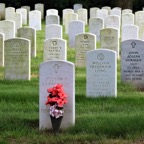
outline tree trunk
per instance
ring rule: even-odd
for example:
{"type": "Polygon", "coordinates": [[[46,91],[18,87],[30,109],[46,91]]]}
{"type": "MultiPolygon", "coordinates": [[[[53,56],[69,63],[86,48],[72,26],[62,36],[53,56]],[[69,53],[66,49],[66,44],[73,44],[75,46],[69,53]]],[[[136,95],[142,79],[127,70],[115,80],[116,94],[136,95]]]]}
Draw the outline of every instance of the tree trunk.
{"type": "Polygon", "coordinates": [[[131,1],[133,0],[111,0],[111,6],[114,7],[119,7],[123,9],[132,9],[133,2],[131,1]]]}

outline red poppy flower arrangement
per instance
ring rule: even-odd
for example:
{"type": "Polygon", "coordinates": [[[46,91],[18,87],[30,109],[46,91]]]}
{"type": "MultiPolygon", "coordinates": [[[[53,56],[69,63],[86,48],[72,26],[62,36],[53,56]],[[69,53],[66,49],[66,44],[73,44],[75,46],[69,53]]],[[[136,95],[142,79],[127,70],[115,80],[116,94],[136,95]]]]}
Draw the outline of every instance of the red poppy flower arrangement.
{"type": "Polygon", "coordinates": [[[63,85],[59,84],[56,84],[54,87],[47,89],[47,91],[49,94],[47,97],[47,102],[46,100],[45,105],[50,105],[50,115],[53,117],[60,118],[58,117],[63,116],[64,111],[63,110],[64,103],[65,105],[68,101],[67,100],[67,94],[64,92],[63,85]]]}

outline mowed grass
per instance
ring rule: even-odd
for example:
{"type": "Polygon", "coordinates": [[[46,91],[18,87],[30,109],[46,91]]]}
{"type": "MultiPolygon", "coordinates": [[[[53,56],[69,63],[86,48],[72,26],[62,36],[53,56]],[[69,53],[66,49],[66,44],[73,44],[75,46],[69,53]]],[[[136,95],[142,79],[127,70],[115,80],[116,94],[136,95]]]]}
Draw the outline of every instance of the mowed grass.
{"type": "MultiPolygon", "coordinates": [[[[118,76],[117,80],[118,86],[118,93],[117,98],[86,98],[86,68],[77,68],[75,73],[76,77],[76,87],[75,85],[76,93],[75,95],[76,99],[76,122],[74,127],[70,127],[67,129],[61,130],[58,134],[54,134],[52,130],[40,131],[39,128],[39,64],[43,62],[43,45],[45,34],[45,26],[43,21],[43,26],[41,31],[37,31],[37,58],[32,58],[31,65],[31,81],[16,81],[4,80],[4,68],[0,66],[0,144],[67,144],[113,144],[136,143],[144,143],[144,93],[141,91],[137,91],[132,85],[128,84],[122,83],[120,79],[121,75],[120,70],[120,60],[118,60],[118,76]]],[[[75,62],[75,50],[68,47],[67,50],[68,57],[68,61],[75,62]]],[[[68,39],[67,35],[63,36],[67,41],[68,39]]]]}

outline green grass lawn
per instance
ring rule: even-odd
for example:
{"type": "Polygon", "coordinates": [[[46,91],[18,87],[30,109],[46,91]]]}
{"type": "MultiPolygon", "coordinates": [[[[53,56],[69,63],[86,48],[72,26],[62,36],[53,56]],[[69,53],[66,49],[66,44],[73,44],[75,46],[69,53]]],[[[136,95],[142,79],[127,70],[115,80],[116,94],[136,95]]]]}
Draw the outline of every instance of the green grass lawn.
{"type": "MultiPolygon", "coordinates": [[[[104,144],[115,144],[138,143],[144,143],[144,93],[140,91],[137,91],[134,87],[129,84],[125,84],[121,82],[120,77],[120,61],[118,61],[118,93],[117,98],[86,98],[86,70],[83,68],[76,68],[76,96],[76,121],[75,126],[67,129],[61,130],[58,134],[54,134],[51,130],[39,131],[39,76],[38,78],[39,70],[39,65],[43,60],[43,43],[45,32],[44,34],[45,27],[43,21],[43,26],[42,31],[37,31],[37,58],[32,58],[31,65],[31,81],[14,81],[4,80],[4,68],[0,66],[0,144],[104,144]]],[[[75,50],[69,48],[67,49],[68,55],[68,61],[75,62],[75,50]]],[[[65,39],[69,38],[65,35],[63,35],[65,39]]]]}

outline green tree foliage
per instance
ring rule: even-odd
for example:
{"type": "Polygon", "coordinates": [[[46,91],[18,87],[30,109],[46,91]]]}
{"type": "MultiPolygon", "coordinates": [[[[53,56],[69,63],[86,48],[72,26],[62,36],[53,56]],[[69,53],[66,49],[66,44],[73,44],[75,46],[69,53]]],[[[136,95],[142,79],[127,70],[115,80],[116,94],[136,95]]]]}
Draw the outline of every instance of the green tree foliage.
{"type": "Polygon", "coordinates": [[[31,10],[33,10],[36,3],[43,3],[45,8],[45,10],[52,8],[58,9],[60,15],[62,14],[62,10],[65,8],[73,8],[73,5],[77,3],[81,3],[82,4],[84,8],[90,9],[92,7],[98,7],[100,8],[104,6],[109,6],[113,8],[114,7],[122,7],[123,9],[128,8],[134,9],[133,10],[134,12],[140,10],[144,7],[144,0],[89,0],[91,1],[87,0],[1,0],[0,3],[5,3],[6,5],[6,7],[13,6],[11,7],[20,8],[22,6],[27,5],[31,7],[31,10]]]}

